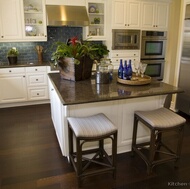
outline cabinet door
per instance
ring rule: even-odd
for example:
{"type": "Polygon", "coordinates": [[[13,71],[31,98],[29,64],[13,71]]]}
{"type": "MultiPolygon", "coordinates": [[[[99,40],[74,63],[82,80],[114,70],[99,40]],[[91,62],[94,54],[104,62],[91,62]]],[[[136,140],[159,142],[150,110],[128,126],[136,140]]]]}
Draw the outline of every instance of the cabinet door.
{"type": "Polygon", "coordinates": [[[107,2],[99,0],[97,1],[88,1],[87,6],[88,13],[90,22],[90,24],[89,26],[84,28],[83,31],[83,35],[84,39],[86,39],[90,38],[90,40],[95,41],[107,40],[106,39],[106,3],[107,2]]]}
{"type": "Polygon", "coordinates": [[[127,2],[126,21],[125,25],[128,27],[133,28],[140,28],[140,24],[141,12],[141,3],[137,1],[136,1],[131,0],[127,2]]]}
{"type": "Polygon", "coordinates": [[[147,2],[142,2],[142,27],[145,28],[153,28],[155,19],[155,3],[147,2]]]}
{"type": "Polygon", "coordinates": [[[20,0],[0,0],[0,32],[1,38],[0,36],[0,41],[2,41],[13,40],[11,41],[17,40],[22,38],[22,22],[20,18],[21,18],[21,7],[20,0]]]}
{"type": "Polygon", "coordinates": [[[112,21],[113,28],[121,28],[125,27],[125,22],[127,21],[125,21],[126,5],[126,1],[120,0],[114,0],[112,4],[113,8],[112,21]]]}
{"type": "Polygon", "coordinates": [[[30,0],[32,1],[23,0],[24,18],[24,37],[23,37],[25,41],[47,41],[47,34],[46,19],[45,0],[30,0]]]}
{"type": "Polygon", "coordinates": [[[169,8],[169,4],[167,3],[157,3],[156,20],[156,24],[158,28],[161,28],[166,29],[168,25],[169,8]]]}
{"type": "Polygon", "coordinates": [[[23,75],[8,75],[10,76],[0,77],[0,89],[1,87],[0,94],[0,102],[3,103],[15,102],[26,101],[27,99],[26,83],[25,76],[23,75]]]}

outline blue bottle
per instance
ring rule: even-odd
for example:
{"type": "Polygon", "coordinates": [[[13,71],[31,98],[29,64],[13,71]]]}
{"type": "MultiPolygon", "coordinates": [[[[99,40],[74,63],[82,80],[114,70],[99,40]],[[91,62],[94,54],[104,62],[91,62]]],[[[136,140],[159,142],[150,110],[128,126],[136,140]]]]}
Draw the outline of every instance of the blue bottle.
{"type": "Polygon", "coordinates": [[[131,80],[132,76],[132,70],[131,61],[130,59],[127,65],[127,80],[131,80]]]}
{"type": "Polygon", "coordinates": [[[123,79],[123,66],[122,59],[120,59],[120,64],[118,70],[118,78],[123,79]]]}
{"type": "Polygon", "coordinates": [[[127,80],[127,60],[124,61],[123,75],[123,79],[126,80],[127,80]]]}

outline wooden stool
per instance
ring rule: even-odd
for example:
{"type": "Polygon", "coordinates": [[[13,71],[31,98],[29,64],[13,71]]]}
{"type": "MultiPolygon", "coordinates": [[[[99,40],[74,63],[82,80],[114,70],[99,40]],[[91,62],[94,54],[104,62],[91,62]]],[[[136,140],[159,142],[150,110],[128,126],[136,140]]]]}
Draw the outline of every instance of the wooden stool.
{"type": "Polygon", "coordinates": [[[152,169],[155,165],[165,163],[171,161],[177,161],[180,157],[181,150],[183,137],[183,131],[184,125],[186,121],[184,118],[178,115],[170,110],[166,108],[159,108],[159,109],[148,111],[136,111],[134,115],[134,126],[133,130],[132,147],[132,152],[136,152],[145,162],[147,166],[147,170],[148,174],[152,171],[152,169]],[[142,123],[150,129],[150,141],[148,142],[141,143],[137,144],[136,141],[137,135],[138,121],[142,122],[142,123]],[[164,144],[162,140],[162,134],[165,132],[170,132],[175,130],[178,134],[178,143],[175,150],[173,150],[164,144]],[[146,150],[148,150],[148,154],[146,154],[146,150]]]}
{"type": "Polygon", "coordinates": [[[69,133],[69,157],[72,164],[77,174],[78,180],[79,185],[81,185],[81,179],[88,176],[95,175],[108,172],[112,172],[115,179],[116,173],[116,166],[117,144],[117,129],[114,125],[103,113],[87,117],[68,117],[69,133]],[[108,156],[108,155],[104,149],[104,139],[108,139],[106,138],[110,138],[112,142],[112,158],[108,156]],[[87,142],[92,142],[97,140],[99,144],[97,148],[95,149],[82,150],[83,145],[87,142]],[[73,151],[73,134],[76,139],[76,152],[73,151]],[[90,168],[91,163],[102,165],[99,167],[94,169],[90,168]],[[88,154],[96,154],[90,159],[83,156],[88,154]]]}

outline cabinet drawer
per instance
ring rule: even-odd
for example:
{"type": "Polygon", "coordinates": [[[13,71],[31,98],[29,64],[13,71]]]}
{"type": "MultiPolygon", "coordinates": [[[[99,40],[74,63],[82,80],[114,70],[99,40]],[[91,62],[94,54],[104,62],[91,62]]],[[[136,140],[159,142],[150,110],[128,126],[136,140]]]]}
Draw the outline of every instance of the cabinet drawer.
{"type": "Polygon", "coordinates": [[[1,68],[0,71],[0,75],[7,74],[17,74],[22,73],[20,74],[25,74],[25,68],[24,67],[22,68],[1,68]]]}
{"type": "Polygon", "coordinates": [[[46,73],[43,73],[39,74],[35,75],[37,74],[27,74],[27,86],[31,86],[42,85],[47,85],[47,77],[46,73]]]}
{"type": "Polygon", "coordinates": [[[46,72],[46,66],[37,66],[33,67],[27,67],[26,70],[27,73],[31,73],[42,72],[46,72]]]}
{"type": "Polygon", "coordinates": [[[138,57],[139,55],[139,51],[133,51],[131,52],[112,52],[112,57],[119,57],[123,58],[128,57],[138,57]]]}
{"type": "Polygon", "coordinates": [[[38,100],[47,99],[49,98],[48,93],[48,87],[46,86],[42,87],[40,87],[28,88],[28,100],[38,100]]]}

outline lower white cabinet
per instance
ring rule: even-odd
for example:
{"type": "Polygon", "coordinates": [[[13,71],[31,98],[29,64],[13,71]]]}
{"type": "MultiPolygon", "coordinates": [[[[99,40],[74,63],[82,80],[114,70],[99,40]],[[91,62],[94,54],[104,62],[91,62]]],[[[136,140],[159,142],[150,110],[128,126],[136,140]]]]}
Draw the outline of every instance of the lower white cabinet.
{"type": "Polygon", "coordinates": [[[1,68],[0,71],[0,104],[25,102],[41,100],[47,100],[49,99],[49,95],[47,77],[47,66],[33,66],[35,67],[7,68],[1,68]]]}
{"type": "Polygon", "coordinates": [[[4,69],[0,69],[0,103],[4,103],[19,102],[26,101],[27,99],[27,89],[26,84],[25,69],[23,68],[6,68],[4,69]]]}
{"type": "Polygon", "coordinates": [[[48,92],[47,75],[46,67],[41,67],[41,66],[39,67],[27,67],[26,70],[27,85],[28,97],[29,100],[37,100],[48,99],[49,97],[48,92]]]}

